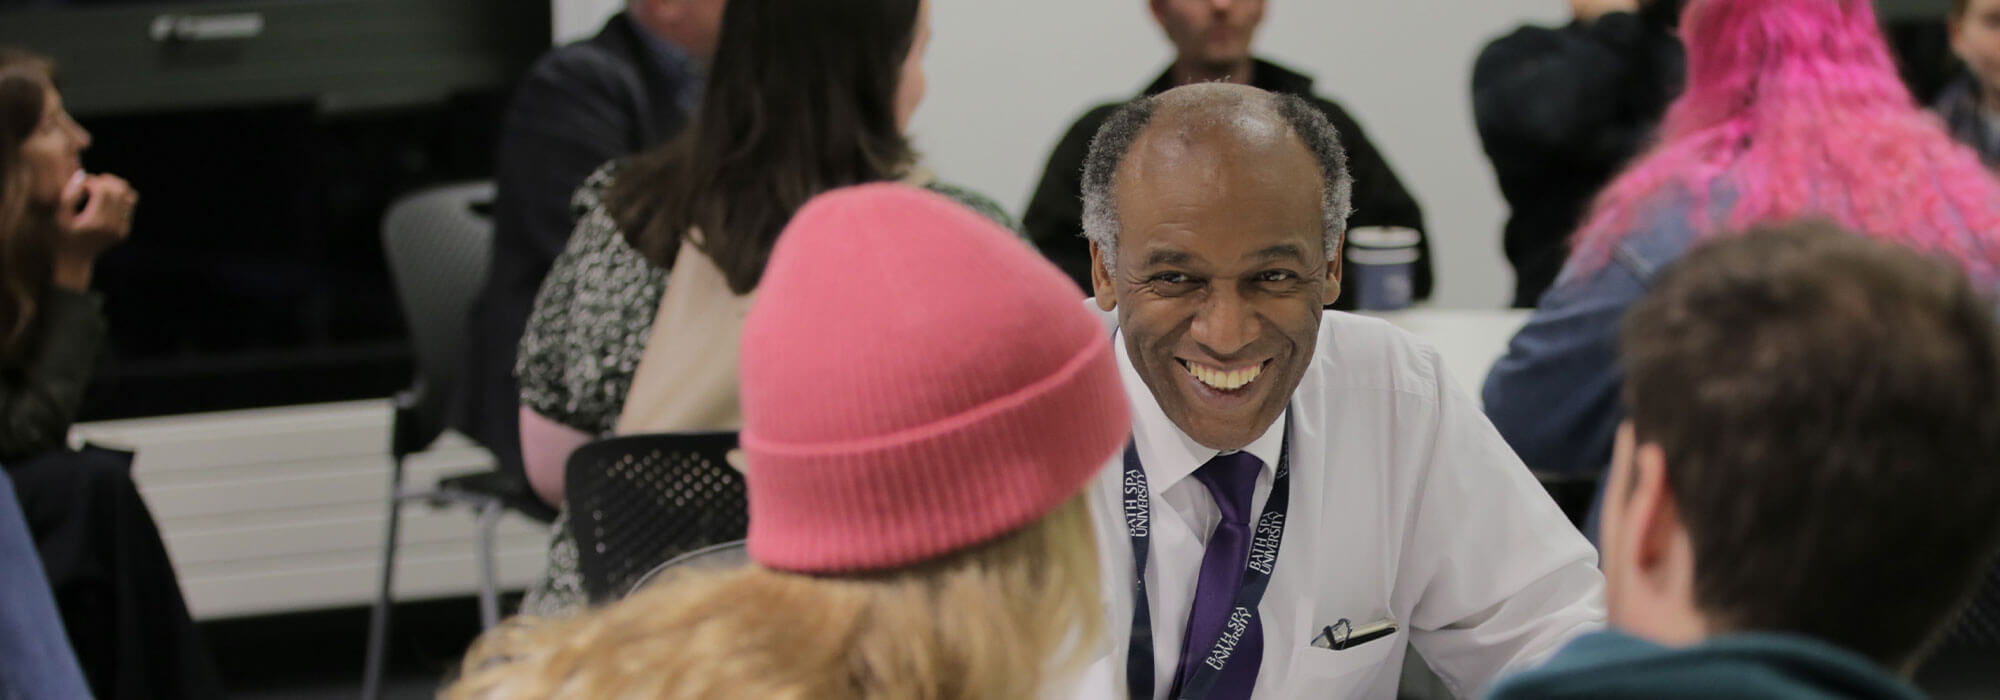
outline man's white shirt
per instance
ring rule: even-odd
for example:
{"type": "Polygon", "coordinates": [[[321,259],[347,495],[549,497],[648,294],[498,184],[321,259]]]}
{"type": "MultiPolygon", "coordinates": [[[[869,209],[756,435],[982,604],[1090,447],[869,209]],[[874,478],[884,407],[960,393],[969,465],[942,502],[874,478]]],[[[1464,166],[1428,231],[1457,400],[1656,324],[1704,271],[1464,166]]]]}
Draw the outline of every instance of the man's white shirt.
{"type": "MultiPolygon", "coordinates": [[[[1413,645],[1459,697],[1478,697],[1506,670],[1540,662],[1568,639],[1601,626],[1604,613],[1596,552],[1569,523],[1470,398],[1445,372],[1435,349],[1381,320],[1330,311],[1323,315],[1316,353],[1292,399],[1291,504],[1277,565],[1260,606],[1264,653],[1254,698],[1394,698],[1407,643],[1413,645]],[[1344,619],[1356,628],[1390,618],[1400,627],[1395,636],[1336,651],[1311,646],[1322,630],[1344,619]]],[[[1151,491],[1152,524],[1147,582],[1153,632],[1155,697],[1165,698],[1172,685],[1207,538],[1221,515],[1205,488],[1191,474],[1218,452],[1195,443],[1168,419],[1136,372],[1121,335],[1114,347],[1134,417],[1134,439],[1151,491]]],[[[1091,497],[1103,568],[1107,641],[1076,686],[1076,697],[1123,699],[1134,590],[1132,549],[1122,514],[1122,454],[1093,485],[1091,497]]],[[[1246,450],[1264,462],[1253,497],[1253,514],[1264,511],[1283,440],[1284,416],[1246,450]]]]}

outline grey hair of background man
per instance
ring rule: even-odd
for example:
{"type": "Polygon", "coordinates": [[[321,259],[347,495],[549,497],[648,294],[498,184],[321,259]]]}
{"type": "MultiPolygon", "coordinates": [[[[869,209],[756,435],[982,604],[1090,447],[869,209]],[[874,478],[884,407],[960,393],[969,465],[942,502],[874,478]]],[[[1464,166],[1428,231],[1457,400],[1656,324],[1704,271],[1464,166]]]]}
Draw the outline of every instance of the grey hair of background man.
{"type": "MultiPolygon", "coordinates": [[[[1107,271],[1115,271],[1115,258],[1120,228],[1115,196],[1116,174],[1131,148],[1150,123],[1160,104],[1160,96],[1147,96],[1123,105],[1109,117],[1091,141],[1082,177],[1084,235],[1100,252],[1107,271]]],[[[1352,180],[1337,131],[1319,110],[1300,97],[1284,94],[1269,94],[1268,108],[1286,122],[1314,156],[1322,179],[1322,218],[1325,253],[1331,260],[1342,241],[1351,209],[1352,180]]]]}

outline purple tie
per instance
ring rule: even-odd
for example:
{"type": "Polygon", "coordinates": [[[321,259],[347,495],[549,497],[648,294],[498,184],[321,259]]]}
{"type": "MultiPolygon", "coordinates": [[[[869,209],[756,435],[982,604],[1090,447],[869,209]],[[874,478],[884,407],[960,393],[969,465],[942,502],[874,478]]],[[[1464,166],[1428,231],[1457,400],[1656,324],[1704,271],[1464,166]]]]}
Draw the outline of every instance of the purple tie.
{"type": "MultiPolygon", "coordinates": [[[[1172,697],[1178,697],[1197,669],[1207,662],[1232,613],[1245,570],[1252,536],[1249,524],[1250,509],[1261,461],[1246,451],[1218,455],[1196,471],[1194,477],[1207,487],[1220,511],[1221,519],[1210,536],[1201,566],[1172,697]]],[[[1249,699],[1262,659],[1261,624],[1254,606],[1249,611],[1247,628],[1236,642],[1208,698],[1218,700],[1249,699]]]]}

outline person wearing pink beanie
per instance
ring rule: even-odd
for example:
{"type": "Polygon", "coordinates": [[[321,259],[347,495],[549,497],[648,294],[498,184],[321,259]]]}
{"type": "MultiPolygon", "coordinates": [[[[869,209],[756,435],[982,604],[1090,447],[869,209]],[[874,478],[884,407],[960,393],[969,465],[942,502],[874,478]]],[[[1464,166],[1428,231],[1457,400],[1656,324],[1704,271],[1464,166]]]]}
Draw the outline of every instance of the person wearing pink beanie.
{"type": "Polygon", "coordinates": [[[1080,289],[1005,229],[939,195],[900,185],[876,184],[837,190],[815,198],[785,227],[743,328],[740,360],[752,566],[679,574],[594,613],[566,621],[517,619],[476,644],[448,698],[853,698],[912,697],[995,700],[1041,696],[1068,680],[1100,638],[1102,619],[1096,552],[1085,489],[1125,445],[1132,419],[1105,327],[1075,300],[1080,289]]]}

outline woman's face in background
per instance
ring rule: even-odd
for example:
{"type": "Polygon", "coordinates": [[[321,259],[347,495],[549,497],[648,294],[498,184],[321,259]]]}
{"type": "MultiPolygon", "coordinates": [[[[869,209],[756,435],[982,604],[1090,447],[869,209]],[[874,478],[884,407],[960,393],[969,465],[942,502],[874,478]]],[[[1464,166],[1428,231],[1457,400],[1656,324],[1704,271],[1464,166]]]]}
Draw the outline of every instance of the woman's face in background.
{"type": "Polygon", "coordinates": [[[897,86],[895,110],[898,131],[906,131],[910,120],[925,95],[926,87],[922,62],[930,37],[930,0],[922,0],[910,49],[905,59],[897,86]]]}
{"type": "Polygon", "coordinates": [[[1969,0],[1965,14],[1951,19],[1951,45],[1954,51],[1967,65],[1985,89],[1981,92],[1991,93],[2000,87],[2000,0],[1969,0]]]}
{"type": "Polygon", "coordinates": [[[59,93],[50,86],[46,91],[43,114],[36,128],[22,143],[21,152],[28,173],[30,199],[38,204],[53,205],[59,201],[63,191],[74,176],[81,172],[80,154],[91,144],[90,134],[74,121],[65,110],[59,93]]]}

